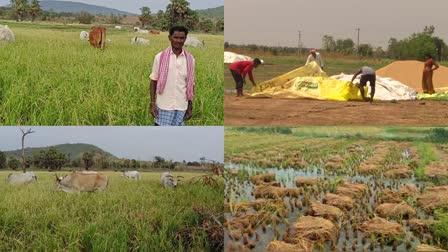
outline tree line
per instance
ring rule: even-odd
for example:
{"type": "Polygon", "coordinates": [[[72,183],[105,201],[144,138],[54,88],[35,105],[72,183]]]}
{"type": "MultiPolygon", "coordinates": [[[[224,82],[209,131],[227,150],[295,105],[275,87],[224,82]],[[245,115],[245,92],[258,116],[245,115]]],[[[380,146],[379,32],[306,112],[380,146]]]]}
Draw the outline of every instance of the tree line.
{"type": "MultiPolygon", "coordinates": [[[[189,7],[190,3],[185,0],[171,0],[167,6],[165,11],[161,10],[154,14],[151,11],[149,7],[145,6],[140,9],[141,13],[138,17],[138,23],[134,24],[145,28],[149,28],[161,30],[167,30],[174,25],[185,25],[188,29],[206,32],[224,32],[224,18],[218,18],[214,19],[206,18],[200,18],[197,12],[193,10],[189,7]]],[[[15,20],[19,22],[29,19],[33,22],[36,20],[48,21],[73,22],[78,22],[84,24],[89,24],[96,22],[114,24],[121,24],[128,15],[117,15],[113,14],[107,15],[94,15],[83,11],[79,13],[63,12],[57,13],[53,10],[47,11],[42,10],[39,0],[15,0],[11,0],[11,7],[0,7],[0,17],[15,20]]]]}
{"type": "MultiPolygon", "coordinates": [[[[197,167],[211,164],[210,162],[206,162],[206,158],[202,157],[198,163],[197,161],[191,162],[184,161],[182,162],[171,161],[159,156],[155,156],[153,161],[144,161],[132,159],[112,159],[103,152],[97,151],[85,152],[79,157],[72,158],[60,152],[55,147],[51,147],[47,150],[43,150],[25,158],[25,169],[44,169],[50,171],[58,171],[64,168],[77,168],[87,170],[95,169],[96,170],[107,169],[120,170],[151,169],[156,168],[169,169],[173,169],[179,166],[195,166],[197,167]]],[[[15,157],[7,157],[5,153],[0,151],[0,169],[6,169],[17,170],[21,168],[21,163],[19,159],[15,157]]]]}
{"type": "MultiPolygon", "coordinates": [[[[431,25],[425,27],[422,32],[414,33],[408,37],[400,40],[393,38],[389,39],[387,48],[378,47],[374,47],[370,44],[360,44],[359,48],[351,38],[339,39],[335,39],[333,36],[327,35],[322,36],[322,50],[327,53],[337,54],[347,56],[353,56],[396,59],[403,60],[423,60],[425,54],[429,54],[439,61],[448,59],[448,47],[444,40],[434,35],[435,27],[431,25]]],[[[245,45],[235,45],[225,42],[225,49],[241,48],[253,52],[259,52],[270,53],[274,55],[286,55],[297,54],[299,48],[295,47],[277,47],[261,46],[253,44],[245,45]]],[[[303,48],[301,53],[307,54],[309,49],[303,48]]]]}

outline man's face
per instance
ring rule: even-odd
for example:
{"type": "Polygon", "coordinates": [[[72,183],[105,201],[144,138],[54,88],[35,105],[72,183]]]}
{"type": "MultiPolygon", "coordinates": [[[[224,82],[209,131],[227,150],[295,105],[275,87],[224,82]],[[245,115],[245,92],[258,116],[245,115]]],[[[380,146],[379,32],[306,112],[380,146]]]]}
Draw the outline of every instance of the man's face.
{"type": "Polygon", "coordinates": [[[185,42],[186,38],[185,32],[176,31],[175,30],[173,34],[169,36],[169,39],[171,43],[172,48],[177,49],[181,49],[183,46],[185,42]]]}

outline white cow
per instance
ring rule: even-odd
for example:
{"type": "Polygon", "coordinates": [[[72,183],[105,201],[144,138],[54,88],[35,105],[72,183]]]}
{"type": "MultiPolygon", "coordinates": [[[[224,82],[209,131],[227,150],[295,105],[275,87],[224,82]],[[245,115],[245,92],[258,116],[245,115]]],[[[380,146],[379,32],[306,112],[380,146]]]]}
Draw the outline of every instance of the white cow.
{"type": "Polygon", "coordinates": [[[189,46],[199,48],[203,48],[204,46],[203,42],[202,42],[196,37],[187,37],[187,39],[186,39],[184,44],[185,46],[189,46]]]}
{"type": "Polygon", "coordinates": [[[141,178],[140,173],[137,171],[125,171],[127,172],[123,172],[121,176],[126,178],[129,179],[133,178],[137,180],[140,180],[141,178]]]}
{"type": "Polygon", "coordinates": [[[133,28],[135,32],[137,32],[141,29],[139,27],[135,27],[133,28]]]}
{"type": "Polygon", "coordinates": [[[108,184],[108,176],[99,173],[89,172],[84,173],[82,172],[75,172],[71,174],[63,177],[58,177],[56,174],[56,179],[57,185],[56,190],[61,190],[65,192],[88,192],[103,191],[107,188],[108,184]]]}
{"type": "Polygon", "coordinates": [[[115,29],[117,29],[121,30],[123,28],[120,26],[115,26],[115,29]]]}
{"type": "Polygon", "coordinates": [[[170,172],[163,172],[161,176],[161,184],[164,188],[171,187],[169,188],[173,188],[177,187],[178,182],[180,182],[180,178],[184,178],[181,176],[174,177],[170,172]]]}
{"type": "Polygon", "coordinates": [[[3,26],[4,25],[0,25],[0,41],[13,42],[15,41],[15,37],[13,32],[12,31],[7,25],[3,26]]]}
{"type": "Polygon", "coordinates": [[[149,30],[147,30],[139,29],[137,32],[137,33],[142,34],[149,34],[149,30]]]}
{"type": "Polygon", "coordinates": [[[131,43],[134,44],[149,45],[150,43],[151,42],[147,39],[137,37],[133,37],[131,40],[131,43]]]}
{"type": "Polygon", "coordinates": [[[33,173],[35,172],[24,172],[26,173],[14,174],[9,174],[7,178],[7,182],[10,184],[16,185],[17,184],[28,184],[37,181],[37,176],[33,173]]]}
{"type": "Polygon", "coordinates": [[[83,40],[89,40],[89,32],[85,31],[81,31],[80,34],[80,39],[83,40]]]}

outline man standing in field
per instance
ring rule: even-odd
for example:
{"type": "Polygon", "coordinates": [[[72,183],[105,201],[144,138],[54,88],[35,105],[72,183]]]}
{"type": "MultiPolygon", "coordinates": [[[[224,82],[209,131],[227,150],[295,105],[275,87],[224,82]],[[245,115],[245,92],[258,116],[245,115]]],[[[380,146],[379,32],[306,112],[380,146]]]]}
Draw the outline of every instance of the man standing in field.
{"type": "Polygon", "coordinates": [[[322,70],[323,70],[324,65],[322,60],[321,57],[320,53],[315,49],[311,49],[305,65],[306,65],[314,61],[319,65],[322,70]]]}
{"type": "Polygon", "coordinates": [[[183,48],[183,46],[188,34],[188,30],[182,26],[174,26],[169,31],[169,38],[171,46],[159,53],[155,56],[151,75],[150,76],[150,112],[154,119],[155,126],[184,126],[184,122],[189,120],[192,116],[192,110],[194,91],[195,67],[195,60],[193,56],[183,48]]]}
{"type": "Polygon", "coordinates": [[[262,64],[261,60],[257,58],[254,59],[249,61],[240,61],[232,63],[229,68],[232,75],[236,84],[237,97],[243,96],[243,84],[245,84],[245,78],[248,73],[249,77],[249,78],[253,85],[253,86],[257,86],[254,80],[252,72],[253,68],[257,68],[260,64],[262,64]]]}
{"type": "Polygon", "coordinates": [[[363,66],[353,77],[351,81],[352,84],[354,80],[359,74],[361,74],[361,78],[360,80],[359,87],[361,94],[362,97],[364,101],[368,101],[373,102],[373,98],[375,93],[375,91],[376,73],[374,69],[370,67],[366,66],[363,66]],[[367,82],[369,82],[371,89],[371,97],[370,99],[366,98],[364,92],[364,88],[367,84],[367,82]]]}

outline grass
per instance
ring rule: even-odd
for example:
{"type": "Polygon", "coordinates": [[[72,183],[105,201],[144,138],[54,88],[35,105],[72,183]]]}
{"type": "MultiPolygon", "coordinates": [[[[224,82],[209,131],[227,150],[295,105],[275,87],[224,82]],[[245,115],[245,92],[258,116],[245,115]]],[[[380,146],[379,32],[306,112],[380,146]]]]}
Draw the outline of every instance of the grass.
{"type": "Polygon", "coordinates": [[[199,206],[217,213],[223,210],[223,187],[217,188],[195,184],[191,185],[186,182],[189,178],[200,174],[188,173],[174,173],[185,177],[184,182],[174,189],[163,189],[159,183],[159,173],[142,173],[142,181],[129,181],[120,177],[119,173],[105,172],[109,177],[109,187],[106,192],[94,193],[69,194],[54,190],[54,174],[46,172],[36,172],[39,180],[33,184],[17,186],[11,186],[3,182],[10,171],[1,171],[0,176],[0,231],[0,251],[26,250],[45,251],[189,251],[214,251],[205,232],[199,228],[203,220],[197,212],[193,210],[193,206],[199,206]],[[192,238],[188,240],[174,237],[183,230],[188,230],[192,238]]]}
{"type": "MultiPolygon", "coordinates": [[[[170,45],[166,33],[149,37],[151,46],[132,45],[130,41],[135,34],[130,29],[116,30],[111,26],[107,28],[107,38],[111,40],[104,51],[95,49],[86,41],[81,41],[78,36],[81,30],[90,30],[90,26],[75,25],[77,26],[46,23],[38,24],[7,22],[1,22],[8,25],[15,32],[16,43],[0,44],[0,125],[153,125],[153,120],[149,112],[149,77],[155,55],[170,45]]],[[[196,80],[193,116],[187,125],[223,125],[223,76],[221,71],[223,63],[223,35],[191,34],[205,41],[205,48],[188,48],[196,60],[196,80]]]]}
{"type": "MultiPolygon", "coordinates": [[[[256,68],[253,72],[256,83],[261,83],[303,66],[305,64],[307,55],[300,57],[292,55],[290,56],[274,56],[269,54],[259,55],[253,55],[249,52],[236,52],[255,57],[259,57],[263,59],[266,64],[256,68]]],[[[349,74],[353,74],[363,66],[367,65],[377,69],[379,69],[393,62],[392,60],[363,59],[359,60],[352,57],[337,57],[325,58],[325,53],[322,54],[324,62],[324,70],[327,72],[328,76],[336,75],[342,73],[349,74]]],[[[224,67],[224,85],[226,91],[235,89],[235,83],[228,69],[230,65],[226,64],[224,67]]],[[[245,89],[249,90],[253,87],[247,77],[245,89]]]]}
{"type": "Polygon", "coordinates": [[[432,144],[420,142],[416,142],[415,144],[419,153],[420,160],[416,169],[415,174],[416,177],[421,179],[425,177],[425,172],[424,168],[431,162],[433,161],[437,161],[438,159],[434,151],[434,147],[432,144]]]}

